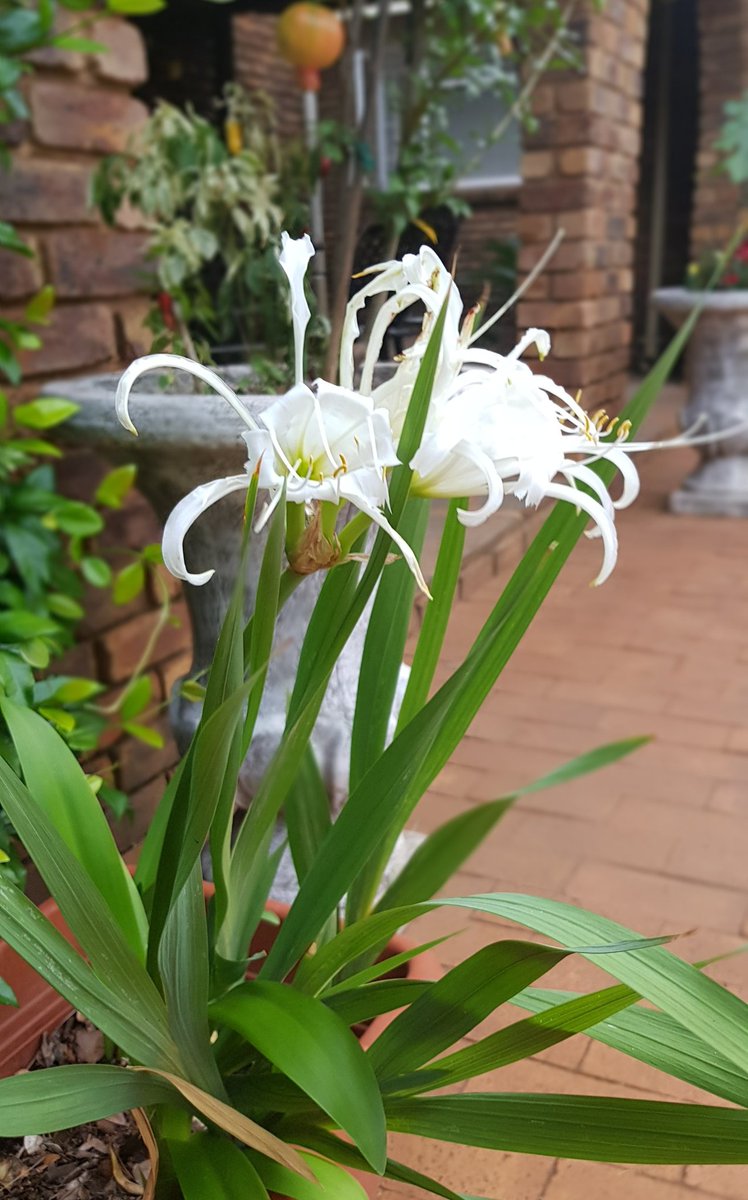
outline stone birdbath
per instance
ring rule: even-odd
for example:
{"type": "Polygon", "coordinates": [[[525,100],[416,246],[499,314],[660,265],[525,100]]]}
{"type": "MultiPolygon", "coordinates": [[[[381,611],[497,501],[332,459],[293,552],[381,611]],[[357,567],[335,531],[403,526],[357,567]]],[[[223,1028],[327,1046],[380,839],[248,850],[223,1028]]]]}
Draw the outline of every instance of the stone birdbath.
{"type": "MultiPolygon", "coordinates": [[[[675,328],[680,327],[698,302],[704,301],[703,310],[690,336],[686,352],[687,401],[681,416],[681,427],[686,430],[700,420],[698,433],[716,433],[748,422],[748,290],[717,291],[707,294],[681,287],[655,290],[654,300],[659,310],[675,328]]],[[[670,509],[675,513],[693,515],[748,516],[748,427],[745,432],[735,433],[722,440],[700,447],[701,461],[698,467],[669,498],[670,509]]]]}
{"type": "MultiPolygon", "coordinates": [[[[153,390],[156,374],[146,377],[131,395],[130,410],[140,436],[135,437],[120,426],[114,414],[114,394],[119,375],[111,374],[51,383],[44,388],[47,395],[64,395],[79,405],[80,411],[59,429],[60,438],[72,446],[87,448],[114,464],[133,462],[138,466],[137,486],[150,502],[162,525],[177,502],[198,484],[241,472],[244,459],[240,420],[219,395],[193,391],[194,379],[178,371],[169,390],[153,390]]],[[[244,492],[232,494],[204,511],[186,539],[186,558],[191,571],[216,568],[213,578],[202,587],[183,584],[193,634],[193,661],[189,678],[201,672],[210,664],[237,570],[244,492]]],[[[321,571],[304,579],[287,601],[279,615],[265,689],[252,743],[240,775],[237,805],[247,807],[281,738],[303,638],[325,575],[321,571]]],[[[315,755],[335,814],[347,797],[350,734],[368,613],[364,614],[336,665],[312,739],[315,755]]],[[[170,720],[179,751],[184,753],[199,719],[200,705],[181,696],[178,682],[171,697],[170,720]]],[[[260,564],[265,542],[265,534],[252,538],[247,573],[247,613],[253,610],[260,564]]],[[[280,868],[273,895],[286,900],[295,892],[295,873],[287,855],[280,868]]],[[[241,396],[249,411],[256,417],[277,398],[271,395],[241,396]]],[[[246,368],[224,368],[225,380],[236,387],[248,378],[246,368]]],[[[390,867],[393,872],[404,860],[415,835],[407,834],[390,867]]],[[[404,666],[400,699],[408,669],[404,666]]]]}

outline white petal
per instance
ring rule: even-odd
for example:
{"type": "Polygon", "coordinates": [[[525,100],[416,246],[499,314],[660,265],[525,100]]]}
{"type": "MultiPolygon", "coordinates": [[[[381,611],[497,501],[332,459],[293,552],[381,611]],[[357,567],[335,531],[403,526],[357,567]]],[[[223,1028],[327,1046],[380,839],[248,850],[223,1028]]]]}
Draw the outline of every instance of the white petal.
{"type": "Polygon", "coordinates": [[[532,328],[527,330],[519,342],[509,353],[508,357],[511,359],[516,359],[520,357],[524,350],[534,343],[537,348],[538,354],[541,360],[547,356],[550,351],[551,343],[550,335],[544,330],[532,328]]]}
{"type": "Polygon", "coordinates": [[[164,368],[184,371],[205,382],[227,401],[249,428],[255,429],[256,425],[253,419],[234,391],[212,370],[183,356],[164,353],[145,356],[137,359],[125,370],[118,383],[115,396],[115,411],[120,423],[130,432],[137,435],[137,430],[132,422],[129,413],[129,398],[133,385],[140,376],[149,371],[164,368]]]}
{"type": "Polygon", "coordinates": [[[465,526],[474,527],[484,522],[489,516],[494,514],[502,504],[504,497],[503,483],[493,462],[479,447],[465,443],[459,447],[463,455],[471,460],[484,474],[487,491],[486,500],[478,509],[472,510],[458,509],[458,519],[465,526]]]}
{"type": "Polygon", "coordinates": [[[341,477],[340,486],[340,495],[371,518],[375,523],[387,533],[398,548],[415,578],[419,588],[430,599],[432,598],[419,564],[416,555],[410,546],[392,526],[385,516],[359,484],[355,474],[341,477]]]}
{"type": "Polygon", "coordinates": [[[603,545],[604,554],[602,568],[592,585],[599,586],[610,576],[617,559],[617,537],[614,522],[597,500],[580,490],[567,485],[551,483],[547,486],[546,496],[569,502],[586,513],[592,519],[599,530],[603,545]]]}
{"type": "Polygon", "coordinates": [[[281,236],[282,248],[279,258],[279,262],[289,281],[291,296],[291,312],[294,336],[295,356],[295,383],[300,383],[303,378],[303,356],[305,332],[311,315],[304,288],[304,281],[309,261],[316,251],[308,234],[299,239],[292,239],[285,230],[281,236]]]}
{"type": "Polygon", "coordinates": [[[213,568],[195,575],[187,570],[184,555],[184,540],[187,533],[199,516],[210,506],[231,493],[248,487],[250,478],[246,473],[200,485],[179,502],[169,516],[164,528],[162,547],[164,564],[175,577],[197,586],[207,583],[214,574],[213,568]]]}
{"type": "Polygon", "coordinates": [[[260,489],[272,490],[282,485],[283,477],[275,468],[275,452],[270,434],[267,430],[246,431],[242,436],[247,447],[248,457],[246,468],[249,476],[259,469],[258,485],[260,489]]]}
{"type": "Polygon", "coordinates": [[[618,449],[613,449],[608,451],[605,458],[616,466],[623,479],[623,490],[621,496],[613,502],[616,509],[626,508],[634,502],[638,496],[640,489],[640,481],[637,469],[627,456],[626,448],[622,447],[618,449]]]}

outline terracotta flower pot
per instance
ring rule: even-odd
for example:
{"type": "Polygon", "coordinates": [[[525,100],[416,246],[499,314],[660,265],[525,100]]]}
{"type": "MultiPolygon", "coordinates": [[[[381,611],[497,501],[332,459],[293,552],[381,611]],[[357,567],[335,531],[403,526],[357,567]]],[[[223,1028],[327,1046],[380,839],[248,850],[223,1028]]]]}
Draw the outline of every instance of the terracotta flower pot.
{"type": "MultiPolygon", "coordinates": [[[[73,1011],[70,1004],[49,985],[17,954],[5,943],[0,940],[0,975],[14,991],[19,1003],[17,1007],[0,1006],[0,1078],[4,1078],[28,1067],[37,1052],[43,1035],[51,1033],[61,1025],[73,1011]]],[[[442,973],[438,962],[431,953],[417,956],[406,965],[407,977],[413,979],[435,979],[442,973]]],[[[250,954],[269,951],[277,934],[277,926],[265,921],[260,926],[251,943],[250,954]]],[[[361,1044],[367,1049],[397,1014],[391,1013],[376,1018],[365,1028],[360,1038],[361,1044]]],[[[40,905],[41,911],[69,940],[73,940],[56,903],[49,898],[40,905]]],[[[370,1174],[352,1172],[372,1199],[378,1194],[379,1180],[370,1174]]],[[[387,957],[409,950],[415,943],[396,935],[388,945],[387,957]]],[[[289,905],[269,900],[266,907],[282,921],[289,911],[289,905]]],[[[213,885],[206,882],[204,889],[206,900],[212,896],[213,885]]]]}

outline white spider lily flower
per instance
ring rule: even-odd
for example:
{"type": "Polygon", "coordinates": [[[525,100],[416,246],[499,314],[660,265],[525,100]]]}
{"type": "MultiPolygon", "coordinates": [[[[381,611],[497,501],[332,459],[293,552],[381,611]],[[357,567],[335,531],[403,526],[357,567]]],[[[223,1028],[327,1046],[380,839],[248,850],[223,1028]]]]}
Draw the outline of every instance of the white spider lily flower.
{"type": "Polygon", "coordinates": [[[603,583],[613,570],[617,556],[615,510],[633,502],[638,492],[638,475],[624,448],[626,425],[617,439],[614,421],[611,428],[604,417],[596,425],[567,393],[514,358],[498,356],[493,367],[475,367],[460,373],[450,394],[441,398],[432,426],[410,464],[414,471],[413,493],[433,497],[483,497],[483,504],[475,510],[460,510],[459,519],[469,526],[480,524],[500,508],[506,493],[535,508],[545,497],[569,502],[592,518],[594,536],[602,537],[603,565],[594,583],[603,583]],[[603,457],[611,460],[623,477],[623,494],[615,501],[589,464],[603,457]]]}
{"type": "Polygon", "coordinates": [[[116,390],[115,409],[123,426],[137,433],[129,414],[129,397],[135,381],[148,370],[163,368],[183,370],[209,385],[226,400],[242,420],[248,456],[244,474],[231,476],[198,486],[176,506],[165,524],[163,539],[164,563],[176,577],[197,586],[207,583],[215,571],[190,572],[185,563],[184,542],[189,529],[205,509],[235,491],[247,490],[253,472],[258,471],[259,485],[271,494],[258,523],[260,529],[285,494],[286,502],[310,506],[350,503],[385,530],[403,555],[423,592],[429,593],[415,554],[381,511],[388,502],[387,470],[399,464],[387,411],[375,405],[372,398],[318,379],[311,388],[302,382],[303,344],[310,313],[304,294],[304,275],[314,249],[308,236],[294,241],[284,234],[280,262],[290,284],[297,384],[274,402],[255,420],[237,395],[215,372],[178,355],[158,354],[138,359],[124,373],[116,390]]]}
{"type": "Polygon", "coordinates": [[[301,383],[272,404],[260,417],[264,429],[243,433],[249,454],[247,469],[250,473],[259,468],[259,485],[270,492],[271,499],[260,521],[265,522],[285,491],[287,502],[308,504],[316,502],[350,503],[364,513],[391,537],[407,562],[422,590],[429,593],[415,554],[381,511],[388,501],[386,470],[399,464],[386,411],[375,408],[371,399],[318,379],[311,388],[301,383]]]}

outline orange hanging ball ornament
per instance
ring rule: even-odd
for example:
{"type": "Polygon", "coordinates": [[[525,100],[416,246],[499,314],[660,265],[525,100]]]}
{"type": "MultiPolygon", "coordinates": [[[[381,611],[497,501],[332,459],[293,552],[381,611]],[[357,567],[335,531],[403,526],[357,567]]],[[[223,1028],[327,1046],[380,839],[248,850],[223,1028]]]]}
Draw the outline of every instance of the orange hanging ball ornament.
{"type": "Polygon", "coordinates": [[[279,19],[277,33],[279,49],[286,60],[299,69],[323,70],[331,66],[339,59],[345,45],[345,32],[343,23],[337,14],[321,4],[301,0],[285,9],[279,19]]]}

